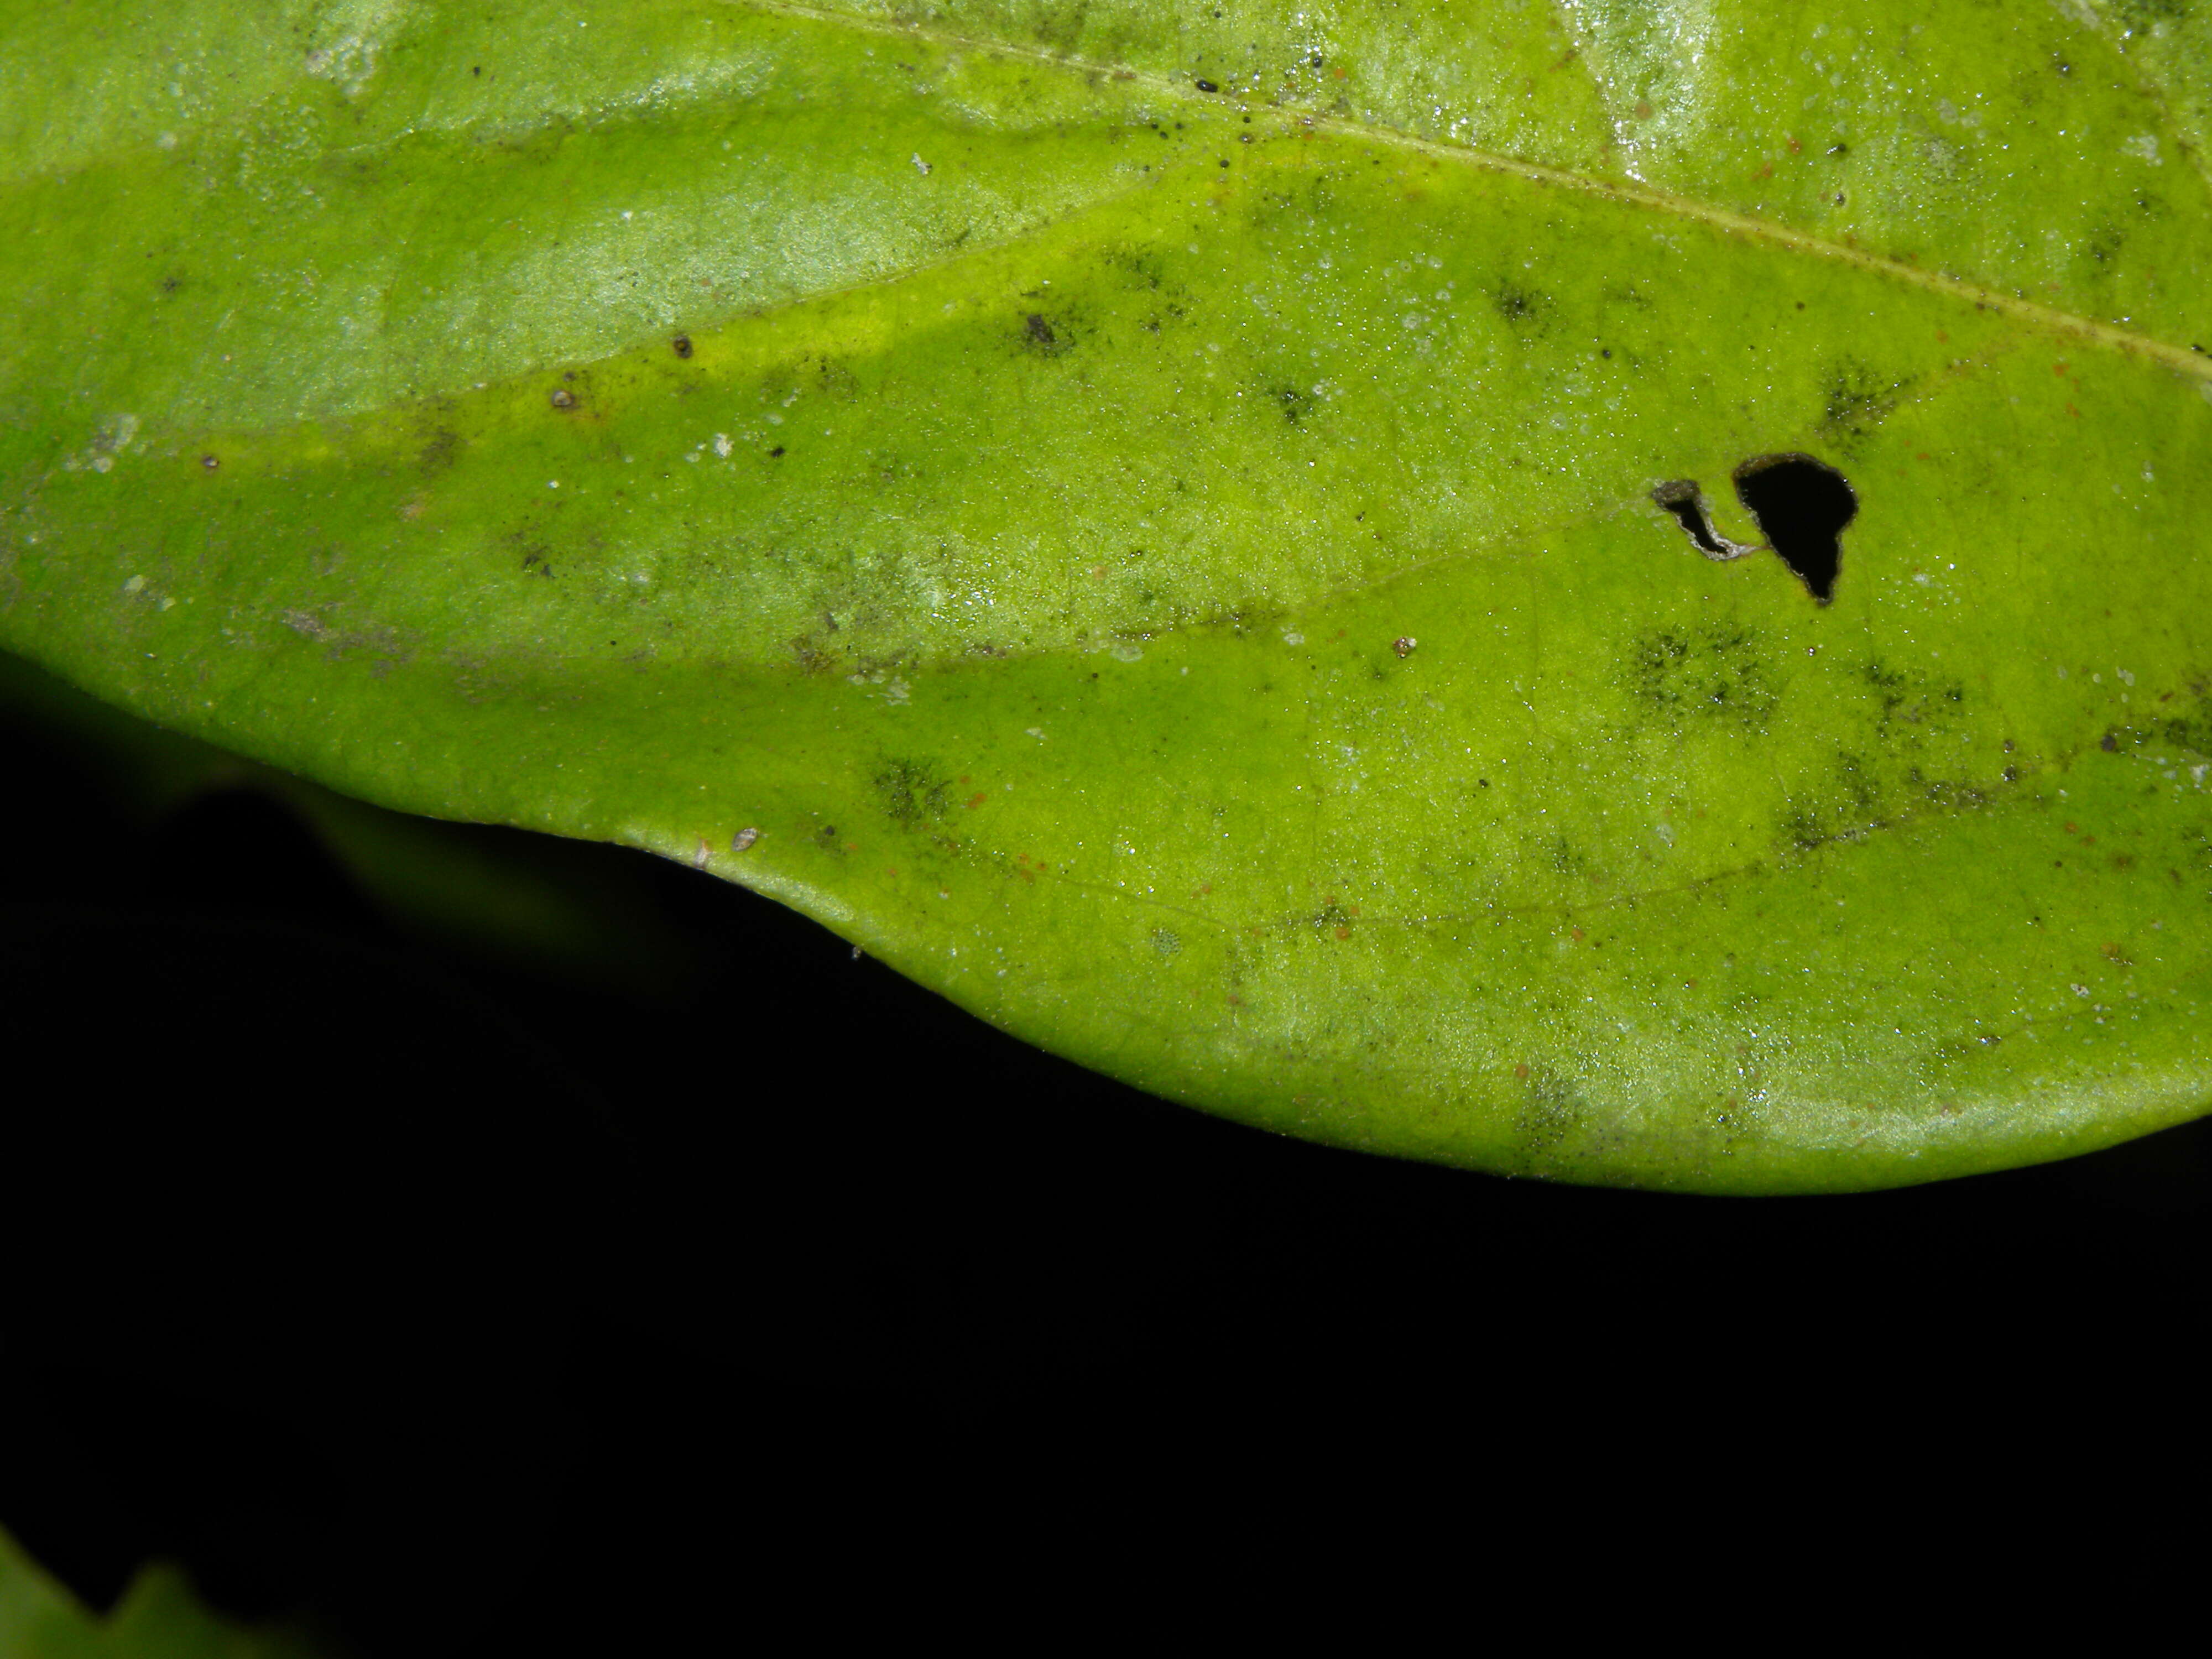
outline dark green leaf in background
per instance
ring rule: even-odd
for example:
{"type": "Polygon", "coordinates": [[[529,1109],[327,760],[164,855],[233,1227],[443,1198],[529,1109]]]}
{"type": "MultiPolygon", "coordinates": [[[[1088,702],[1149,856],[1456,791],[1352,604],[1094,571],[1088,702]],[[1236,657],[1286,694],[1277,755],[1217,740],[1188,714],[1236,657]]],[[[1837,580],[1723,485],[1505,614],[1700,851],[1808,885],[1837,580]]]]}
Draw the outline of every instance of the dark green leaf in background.
{"type": "Polygon", "coordinates": [[[92,1614],[39,1568],[4,1531],[0,1531],[0,1652],[11,1659],[312,1659],[315,1649],[288,1632],[250,1630],[219,1619],[203,1606],[181,1573],[168,1566],[155,1565],[141,1571],[114,1609],[103,1618],[92,1614]]]}
{"type": "Polygon", "coordinates": [[[990,1021],[1163,1094],[1310,1138],[1510,1172],[1735,1192],[1876,1187],[2063,1155],[2191,1116],[2207,1104],[2212,740],[2212,216],[2203,142],[2212,100],[2212,23],[2191,4],[1474,4],[945,6],[196,4],[111,20],[9,0],[0,27],[0,236],[15,272],[0,325],[0,642],[159,722],[388,806],[643,845],[783,898],[990,1021]],[[1730,476],[1790,454],[1837,468],[1856,496],[1828,603],[1771,551],[1716,562],[1698,545],[1762,542],[1730,476]]]}

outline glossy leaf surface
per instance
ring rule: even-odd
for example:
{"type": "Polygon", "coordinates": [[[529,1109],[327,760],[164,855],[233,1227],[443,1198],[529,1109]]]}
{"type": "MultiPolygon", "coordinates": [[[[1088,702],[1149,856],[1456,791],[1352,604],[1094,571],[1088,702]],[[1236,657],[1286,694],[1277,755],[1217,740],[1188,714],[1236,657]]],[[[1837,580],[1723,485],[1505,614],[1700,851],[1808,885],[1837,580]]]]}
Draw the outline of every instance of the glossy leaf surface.
{"type": "Polygon", "coordinates": [[[2212,22],[2191,5],[1372,4],[484,7],[191,5],[108,28],[11,0],[0,40],[0,232],[21,270],[0,324],[0,641],[152,718],[386,805],[644,845],[781,896],[989,1020],[1151,1089],[1251,1121],[1345,1145],[1560,1178],[1759,1192],[1880,1186],[2065,1154],[2179,1120],[2208,1103],[2212,732],[2212,210],[2202,140],[2212,104],[2212,22]],[[1836,469],[1856,499],[1828,603],[1760,546],[1730,476],[1781,455],[1836,469]]]}

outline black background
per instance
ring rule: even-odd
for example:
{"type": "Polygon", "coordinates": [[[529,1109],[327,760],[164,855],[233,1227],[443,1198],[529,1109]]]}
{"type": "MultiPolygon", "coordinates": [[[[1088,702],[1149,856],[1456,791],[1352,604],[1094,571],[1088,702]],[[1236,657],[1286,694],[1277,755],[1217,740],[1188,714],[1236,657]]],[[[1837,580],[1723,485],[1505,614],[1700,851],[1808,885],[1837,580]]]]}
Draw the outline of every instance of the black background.
{"type": "Polygon", "coordinates": [[[1424,1487],[1488,1513],[1548,1485],[1601,1508],[1623,1491],[1860,1487],[1896,1468],[2045,1468],[2062,1439],[2095,1458],[2169,1457],[2193,1420],[2211,1139],[2201,1124],[2067,1164],[1896,1194],[1825,1200],[1722,1201],[1544,1187],[1366,1158],[1270,1138],[1157,1102],[998,1036],[775,904],[636,854],[580,847],[557,854],[634,909],[654,961],[609,984],[533,973],[396,931],[283,808],[248,792],[210,796],[148,828],[118,810],[68,750],[19,730],[0,742],[7,805],[0,870],[0,1523],[96,1607],[149,1557],[179,1559],[224,1609],[302,1620],[360,1655],[650,1650],[718,1636],[815,1571],[871,1584],[887,1565],[1045,1553],[1107,1508],[1136,1503],[1163,1557],[1267,1510],[1317,1540],[1402,1523],[1391,1492],[1424,1487]],[[1368,1508],[1316,1510],[1344,1476],[1369,1486],[1368,1508]]]}

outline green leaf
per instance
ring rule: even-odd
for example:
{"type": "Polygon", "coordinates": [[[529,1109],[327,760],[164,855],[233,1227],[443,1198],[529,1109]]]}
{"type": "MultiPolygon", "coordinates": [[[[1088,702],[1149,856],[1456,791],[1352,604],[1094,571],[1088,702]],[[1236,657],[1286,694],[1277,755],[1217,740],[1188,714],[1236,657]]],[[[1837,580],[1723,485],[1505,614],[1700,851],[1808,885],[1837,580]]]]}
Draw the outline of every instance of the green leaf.
{"type": "Polygon", "coordinates": [[[0,235],[18,272],[0,327],[0,642],[152,719],[388,806],[642,845],[784,899],[990,1021],[1167,1096],[1313,1139],[1509,1172],[1726,1191],[1836,1190],[1922,1180],[2084,1151],[2203,1110],[2212,888],[2212,10],[2179,0],[1930,9],[1901,3],[1223,3],[478,6],[185,4],[94,33],[62,9],[8,0],[0,35],[0,235]],[[1730,476],[1782,455],[1816,457],[1856,492],[1828,602],[1761,544],[1730,476]]]}
{"type": "Polygon", "coordinates": [[[314,1650],[288,1632],[246,1630],[219,1620],[202,1605],[182,1574],[171,1566],[157,1565],[141,1570],[111,1613],[103,1618],[92,1614],[44,1572],[3,1530],[0,1530],[0,1652],[14,1659],[310,1659],[314,1650]]]}

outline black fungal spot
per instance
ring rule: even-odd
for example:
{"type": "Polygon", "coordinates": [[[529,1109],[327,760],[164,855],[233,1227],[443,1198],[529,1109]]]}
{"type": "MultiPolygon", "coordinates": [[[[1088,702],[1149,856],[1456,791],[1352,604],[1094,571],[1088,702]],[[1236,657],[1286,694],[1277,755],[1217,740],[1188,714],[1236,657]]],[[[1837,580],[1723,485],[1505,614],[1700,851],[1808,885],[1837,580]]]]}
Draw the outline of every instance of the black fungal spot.
{"type": "Polygon", "coordinates": [[[1500,286],[1494,297],[1495,308],[1509,323],[1518,324],[1534,321],[1548,303],[1548,295],[1509,283],[1500,286]]]}
{"type": "Polygon", "coordinates": [[[692,341],[688,335],[679,334],[672,338],[671,344],[674,354],[680,359],[689,359],[692,356],[694,349],[692,341]]]}
{"type": "Polygon", "coordinates": [[[909,827],[921,822],[942,817],[946,810],[950,781],[933,777],[929,767],[910,761],[896,759],[887,762],[872,780],[884,813],[893,823],[909,827]]]}
{"type": "Polygon", "coordinates": [[[1531,1164],[1540,1165],[1551,1158],[1565,1141],[1580,1129],[1583,1121],[1583,1099],[1572,1085],[1545,1072],[1538,1072],[1528,1080],[1522,1107],[1516,1116],[1515,1126],[1531,1164]]]}
{"type": "Polygon", "coordinates": [[[1763,641],[1755,632],[1738,628],[1710,625],[1692,630],[1647,632],[1635,638],[1624,664],[1626,690],[1670,726],[1692,720],[1720,722],[1756,731],[1766,726],[1781,699],[1765,667],[1763,641]]]}
{"type": "Polygon", "coordinates": [[[785,455],[787,452],[785,447],[779,445],[771,448],[768,453],[770,459],[779,459],[785,455]]]}
{"type": "Polygon", "coordinates": [[[1856,497],[1842,472],[1806,454],[1783,454],[1752,458],[1736,468],[1733,476],[1738,498],[1758,523],[1768,543],[1804,583],[1818,604],[1830,603],[1841,562],[1840,535],[1856,515],[1856,497]]]}
{"type": "Polygon", "coordinates": [[[1057,356],[1068,349],[1070,343],[1046,316],[1032,312],[1024,318],[1022,342],[1025,349],[1044,356],[1057,356]]]}
{"type": "Polygon", "coordinates": [[[1209,94],[1217,93],[1219,89],[1216,83],[1204,79],[1196,79],[1194,83],[1198,91],[1209,94]]]}
{"type": "Polygon", "coordinates": [[[439,428],[429,436],[417,459],[417,467],[427,475],[434,475],[451,465],[457,458],[460,448],[460,439],[457,433],[448,428],[439,428]]]}
{"type": "Polygon", "coordinates": [[[1311,407],[1311,401],[1306,393],[1293,386],[1275,387],[1269,394],[1281,409],[1287,422],[1295,425],[1311,407]]]}
{"type": "Polygon", "coordinates": [[[1832,368],[1826,388],[1821,428],[1831,434],[1859,436],[1882,421],[1895,407],[1903,387],[1900,382],[1887,380],[1863,364],[1845,361],[1832,368]]]}

